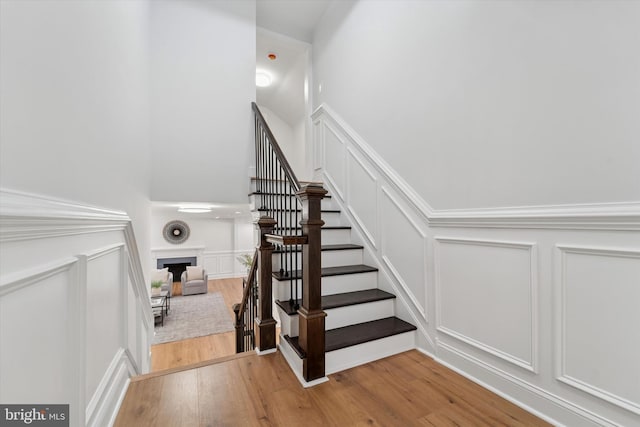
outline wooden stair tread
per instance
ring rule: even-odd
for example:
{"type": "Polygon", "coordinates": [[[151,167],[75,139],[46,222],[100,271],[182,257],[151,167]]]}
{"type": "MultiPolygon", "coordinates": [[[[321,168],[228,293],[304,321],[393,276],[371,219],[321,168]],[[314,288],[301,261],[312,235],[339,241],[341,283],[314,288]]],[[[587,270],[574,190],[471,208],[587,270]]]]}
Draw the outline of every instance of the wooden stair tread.
{"type": "MultiPolygon", "coordinates": [[[[347,229],[349,230],[353,227],[349,226],[344,226],[340,225],[342,226],[322,226],[321,229],[324,230],[336,230],[347,229]]],[[[302,230],[302,227],[276,227],[275,226],[274,231],[279,230],[288,230],[286,231],[293,230],[302,230]]]]}
{"type": "MultiPolygon", "coordinates": [[[[374,267],[362,264],[352,265],[332,267],[328,267],[322,268],[322,277],[342,275],[363,273],[370,272],[375,272],[379,270],[374,267]]],[[[277,280],[281,280],[300,279],[302,276],[302,270],[297,270],[293,271],[291,276],[285,276],[279,272],[273,272],[273,277],[277,280]]]]}
{"type": "MultiPolygon", "coordinates": [[[[365,248],[361,245],[349,244],[333,244],[329,245],[322,245],[321,250],[324,251],[330,251],[351,250],[359,250],[365,248]]],[[[284,251],[280,249],[275,249],[273,252],[274,254],[283,253],[284,251]]],[[[289,250],[289,252],[299,252],[302,250],[299,248],[295,249],[289,250]]]]}
{"type": "MultiPolygon", "coordinates": [[[[365,290],[336,294],[321,296],[321,302],[323,310],[349,306],[390,299],[394,299],[395,295],[392,294],[379,289],[369,289],[365,290]]],[[[276,304],[284,310],[288,316],[297,314],[297,309],[294,307],[299,305],[303,302],[299,299],[294,301],[276,301],[276,304]]]]}
{"type": "MultiPolygon", "coordinates": [[[[329,352],[356,345],[416,330],[415,326],[396,317],[390,317],[376,320],[343,327],[326,331],[325,336],[325,351],[329,352]]],[[[298,341],[298,337],[291,337],[287,335],[284,338],[301,358],[305,357],[304,353],[300,347],[298,341]]]]}
{"type": "MultiPolygon", "coordinates": [[[[256,191],[248,193],[248,196],[257,195],[264,195],[283,196],[287,196],[287,195],[288,194],[283,194],[279,192],[254,192],[256,191]]],[[[332,196],[328,194],[323,197],[324,198],[331,198],[332,196]]],[[[289,194],[288,196],[291,197],[296,197],[296,196],[295,192],[294,194],[289,194]]]]}
{"type": "MultiPolygon", "coordinates": [[[[271,209],[272,210],[270,211],[274,211],[281,212],[279,211],[292,212],[301,212],[301,209],[271,209]]],[[[321,209],[321,213],[340,213],[341,211],[342,210],[336,209],[321,209]]],[[[259,212],[269,211],[270,209],[265,208],[259,208],[255,210],[259,212]]]]}

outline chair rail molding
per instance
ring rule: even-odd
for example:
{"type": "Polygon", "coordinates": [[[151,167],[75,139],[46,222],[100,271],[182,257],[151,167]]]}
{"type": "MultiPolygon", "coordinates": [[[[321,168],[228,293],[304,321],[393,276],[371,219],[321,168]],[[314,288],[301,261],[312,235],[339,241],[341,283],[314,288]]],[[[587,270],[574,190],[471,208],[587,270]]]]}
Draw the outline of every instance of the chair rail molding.
{"type": "Polygon", "coordinates": [[[396,313],[418,325],[417,348],[442,363],[556,425],[607,426],[640,425],[640,392],[633,380],[640,377],[640,342],[629,338],[640,320],[636,304],[640,297],[640,201],[469,209],[437,210],[430,206],[362,137],[325,103],[312,112],[315,178],[324,182],[342,216],[352,224],[352,242],[364,245],[366,262],[379,268],[378,287],[396,294],[396,313]]]}
{"type": "Polygon", "coordinates": [[[131,376],[147,372],[150,365],[149,345],[153,330],[153,320],[144,273],[131,221],[126,213],[3,188],[0,192],[0,249],[2,253],[2,270],[0,274],[0,311],[3,315],[0,331],[3,351],[0,360],[0,401],[11,403],[30,401],[69,403],[72,411],[71,426],[113,424],[131,376]],[[48,371],[40,375],[39,366],[48,371]]]}

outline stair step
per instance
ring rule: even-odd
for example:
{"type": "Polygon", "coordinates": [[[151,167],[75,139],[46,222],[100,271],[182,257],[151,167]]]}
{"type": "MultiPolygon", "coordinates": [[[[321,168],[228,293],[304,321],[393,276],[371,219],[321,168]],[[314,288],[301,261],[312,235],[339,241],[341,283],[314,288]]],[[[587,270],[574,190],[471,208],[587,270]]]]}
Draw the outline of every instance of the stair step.
{"type": "MultiPolygon", "coordinates": [[[[415,326],[396,317],[389,317],[387,318],[366,322],[326,331],[325,336],[325,351],[329,352],[400,334],[418,329],[415,326]]],[[[304,358],[305,354],[299,345],[298,337],[290,337],[286,334],[284,338],[294,350],[300,358],[304,358]]]]}
{"type": "MultiPolygon", "coordinates": [[[[379,289],[368,289],[366,290],[328,295],[322,296],[321,299],[322,309],[327,310],[335,308],[367,303],[395,298],[395,295],[392,294],[379,289]]],[[[276,301],[276,304],[289,316],[297,314],[296,303],[299,307],[302,301],[300,299],[293,301],[276,301]]]]}
{"type": "MultiPolygon", "coordinates": [[[[249,198],[251,196],[267,195],[272,196],[270,195],[279,196],[283,196],[296,197],[296,195],[294,194],[284,194],[277,192],[254,192],[256,191],[248,193],[249,198]]],[[[324,199],[331,198],[332,196],[328,194],[323,197],[324,199]]]]}
{"type": "MultiPolygon", "coordinates": [[[[332,251],[351,250],[356,250],[365,248],[361,245],[351,244],[334,244],[330,245],[322,245],[321,251],[332,251]]],[[[302,248],[298,247],[292,250],[290,248],[289,252],[300,252],[302,248]]],[[[282,253],[286,251],[280,249],[276,249],[272,253],[276,254],[282,253]]]]}
{"type": "MultiPolygon", "coordinates": [[[[341,226],[323,226],[322,225],[321,230],[351,230],[352,226],[345,226],[339,225],[341,226]]],[[[275,227],[274,229],[274,233],[282,231],[291,231],[289,230],[301,231],[303,227],[275,227]]]]}
{"type": "MultiPolygon", "coordinates": [[[[342,210],[336,209],[321,209],[321,213],[340,213],[341,211],[342,210]]],[[[287,212],[301,212],[301,210],[299,209],[273,209],[273,211],[277,211],[278,212],[282,211],[287,212]]],[[[259,208],[255,210],[259,212],[265,212],[270,210],[266,208],[265,208],[259,208]]]]}
{"type": "MultiPolygon", "coordinates": [[[[321,273],[322,277],[334,276],[372,272],[377,272],[378,268],[362,264],[357,265],[352,265],[333,267],[329,267],[323,268],[321,273]]],[[[296,270],[289,276],[285,276],[284,273],[276,272],[273,273],[273,277],[277,280],[283,281],[285,280],[298,279],[302,278],[302,270],[296,270]]]]}

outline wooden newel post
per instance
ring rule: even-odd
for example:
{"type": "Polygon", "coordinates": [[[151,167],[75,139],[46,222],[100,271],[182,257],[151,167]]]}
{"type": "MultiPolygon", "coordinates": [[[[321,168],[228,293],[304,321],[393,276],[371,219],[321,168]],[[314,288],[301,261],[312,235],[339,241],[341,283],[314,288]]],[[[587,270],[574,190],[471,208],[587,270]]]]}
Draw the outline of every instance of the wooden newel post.
{"type": "Polygon", "coordinates": [[[258,287],[259,291],[258,296],[259,300],[257,317],[255,320],[255,340],[256,348],[260,351],[275,349],[276,343],[276,323],[272,316],[272,254],[275,247],[265,239],[265,235],[273,233],[276,222],[272,217],[261,217],[258,222],[260,230],[260,243],[258,257],[258,287]]]}
{"type": "Polygon", "coordinates": [[[235,326],[236,348],[236,353],[240,353],[244,351],[244,327],[241,320],[240,308],[240,304],[233,304],[233,310],[235,314],[235,326]]]}
{"type": "Polygon", "coordinates": [[[325,224],[321,217],[321,201],[328,192],[318,183],[311,183],[302,187],[297,194],[302,202],[302,218],[301,223],[303,235],[307,236],[308,244],[302,246],[303,280],[302,304],[299,310],[299,344],[306,356],[303,362],[303,376],[306,381],[311,381],[325,376],[325,321],[326,313],[322,310],[321,299],[321,227],[325,224]]]}

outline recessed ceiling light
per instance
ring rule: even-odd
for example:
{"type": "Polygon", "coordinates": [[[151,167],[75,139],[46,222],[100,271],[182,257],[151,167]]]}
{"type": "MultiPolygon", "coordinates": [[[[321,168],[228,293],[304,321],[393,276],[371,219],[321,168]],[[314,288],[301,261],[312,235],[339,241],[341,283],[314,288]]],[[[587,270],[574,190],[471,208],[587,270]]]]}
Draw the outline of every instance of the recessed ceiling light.
{"type": "Polygon", "coordinates": [[[272,77],[268,74],[265,72],[261,71],[257,71],[256,74],[256,86],[261,87],[267,87],[271,85],[272,81],[272,77]]]}
{"type": "Polygon", "coordinates": [[[207,213],[213,211],[209,208],[205,208],[185,207],[180,207],[179,209],[178,207],[178,212],[187,213],[207,213]]]}
{"type": "Polygon", "coordinates": [[[274,53],[270,53],[267,55],[268,59],[269,59],[273,61],[277,59],[277,55],[274,53]]]}
{"type": "Polygon", "coordinates": [[[239,211],[235,211],[235,214],[240,214],[243,212],[239,211]]]}

